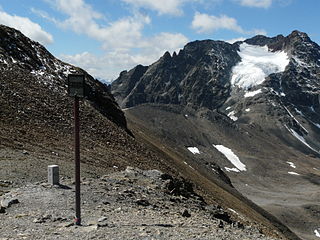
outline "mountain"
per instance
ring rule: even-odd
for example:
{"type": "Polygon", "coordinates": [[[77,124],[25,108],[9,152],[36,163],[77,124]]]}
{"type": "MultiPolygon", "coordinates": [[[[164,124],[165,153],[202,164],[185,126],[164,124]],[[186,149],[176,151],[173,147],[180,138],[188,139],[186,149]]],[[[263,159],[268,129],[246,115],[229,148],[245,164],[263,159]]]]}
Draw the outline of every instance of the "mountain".
{"type": "Polygon", "coordinates": [[[319,101],[320,69],[320,47],[303,32],[294,31],[287,36],[279,35],[275,37],[258,36],[231,44],[223,41],[206,40],[190,42],[178,53],[166,53],[157,61],[149,66],[138,66],[128,71],[121,72],[119,77],[111,85],[111,91],[119,104],[124,110],[131,130],[136,135],[146,132],[148,136],[155,136],[154,138],[142,136],[147,142],[159,141],[167,148],[181,155],[189,166],[209,178],[216,171],[212,167],[215,163],[227,174],[236,189],[255,203],[273,214],[303,239],[314,239],[319,227],[319,207],[317,190],[320,183],[320,170],[318,166],[320,145],[320,106],[319,101]]]}
{"type": "MultiPolygon", "coordinates": [[[[26,204],[41,205],[43,216],[33,220],[40,232],[44,233],[47,224],[37,225],[53,221],[56,228],[56,221],[67,221],[66,215],[55,219],[48,208],[38,203],[39,198],[29,197],[30,193],[46,187],[47,165],[58,164],[60,168],[61,181],[72,185],[74,173],[73,152],[73,99],[67,95],[67,74],[72,73],[83,73],[86,77],[86,97],[80,101],[81,173],[83,184],[89,188],[87,196],[94,201],[88,205],[85,201],[84,222],[91,217],[92,208],[96,208],[95,215],[101,212],[96,202],[104,199],[103,204],[108,204],[106,193],[108,188],[94,190],[90,189],[90,182],[96,182],[101,188],[101,176],[122,170],[129,166],[142,169],[155,169],[163,171],[162,178],[163,184],[168,184],[169,193],[178,197],[169,197],[170,205],[176,205],[175,202],[184,202],[188,192],[194,192],[197,199],[201,200],[201,207],[210,205],[218,212],[210,217],[220,225],[217,237],[228,235],[229,229],[245,226],[243,230],[234,229],[244,235],[250,234],[247,229],[257,229],[263,239],[270,239],[268,235],[278,239],[299,239],[290,230],[271,215],[244,197],[233,187],[229,178],[216,163],[210,162],[210,175],[195,170],[189,165],[185,156],[163,144],[156,136],[142,128],[138,130],[137,125],[128,128],[126,118],[110,92],[109,87],[96,80],[82,69],[63,62],[56,58],[38,43],[31,40],[15,29],[0,25],[0,132],[0,203],[0,222],[6,229],[4,234],[13,237],[23,234],[27,238],[32,236],[25,232],[14,232],[10,230],[18,227],[20,221],[9,221],[21,217],[24,223],[24,213],[18,212],[27,210],[28,219],[33,218],[33,214],[26,204]],[[26,188],[26,198],[12,199],[20,190],[26,188]],[[232,226],[234,221],[240,221],[240,224],[232,226]],[[228,224],[228,229],[223,229],[223,224],[228,224]],[[12,226],[8,230],[6,226],[12,226]]],[[[114,182],[115,203],[124,196],[132,196],[132,186],[137,180],[144,198],[152,197],[150,190],[154,188],[161,192],[156,185],[144,181],[140,182],[136,173],[127,168],[120,180],[114,182]],[[119,183],[129,190],[119,191],[119,183]],[[132,173],[132,178],[126,178],[132,173]]],[[[57,188],[49,187],[64,195],[63,191],[68,191],[69,187],[63,185],[57,188]]],[[[52,201],[52,194],[44,200],[52,201]]],[[[172,227],[167,223],[158,227],[172,227]]],[[[139,203],[145,204],[145,200],[137,199],[139,203]]],[[[156,204],[151,212],[158,211],[156,204]]],[[[179,209],[183,211],[178,205],[170,210],[179,209]]],[[[115,215],[118,210],[111,207],[111,211],[115,210],[115,215]]],[[[131,210],[138,214],[137,208],[131,210]]],[[[160,172],[155,170],[151,174],[160,172]]],[[[66,228],[71,226],[63,224],[66,228]]],[[[126,214],[125,218],[131,217],[126,214]]]]}

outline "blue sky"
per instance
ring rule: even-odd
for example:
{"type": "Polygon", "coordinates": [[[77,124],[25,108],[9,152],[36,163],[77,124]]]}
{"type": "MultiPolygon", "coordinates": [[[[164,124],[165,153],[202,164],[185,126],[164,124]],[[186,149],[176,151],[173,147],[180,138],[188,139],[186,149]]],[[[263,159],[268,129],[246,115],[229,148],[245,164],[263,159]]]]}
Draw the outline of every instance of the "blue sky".
{"type": "Polygon", "coordinates": [[[0,0],[0,23],[18,29],[30,38],[43,44],[55,56],[67,62],[83,68],[95,77],[109,81],[115,79],[122,70],[128,70],[138,64],[149,65],[158,59],[166,51],[178,51],[189,41],[207,39],[231,41],[249,38],[260,33],[271,37],[279,34],[288,35],[294,30],[299,30],[307,33],[314,42],[320,43],[320,29],[318,25],[320,21],[320,0],[9,0],[0,0]]]}

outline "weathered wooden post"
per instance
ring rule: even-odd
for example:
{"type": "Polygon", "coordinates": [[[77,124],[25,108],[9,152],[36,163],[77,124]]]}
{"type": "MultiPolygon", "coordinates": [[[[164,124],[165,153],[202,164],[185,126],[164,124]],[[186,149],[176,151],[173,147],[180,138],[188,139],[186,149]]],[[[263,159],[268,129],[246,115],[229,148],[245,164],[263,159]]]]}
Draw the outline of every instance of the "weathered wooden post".
{"type": "Polygon", "coordinates": [[[85,94],[85,78],[83,74],[68,74],[68,90],[69,96],[74,97],[74,138],[75,160],[75,199],[75,207],[76,211],[75,224],[77,225],[81,225],[81,212],[80,181],[80,131],[79,108],[79,98],[83,98],[85,94]]]}

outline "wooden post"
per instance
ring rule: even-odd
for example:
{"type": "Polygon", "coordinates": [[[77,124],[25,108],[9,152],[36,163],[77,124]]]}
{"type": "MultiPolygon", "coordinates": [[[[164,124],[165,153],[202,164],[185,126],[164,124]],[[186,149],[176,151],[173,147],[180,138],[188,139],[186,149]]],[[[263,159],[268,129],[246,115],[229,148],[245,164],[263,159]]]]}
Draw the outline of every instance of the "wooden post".
{"type": "Polygon", "coordinates": [[[75,200],[76,215],[75,224],[77,225],[81,225],[81,208],[80,203],[81,205],[80,190],[80,133],[79,135],[80,130],[79,111],[79,99],[76,95],[74,98],[74,133],[75,141],[74,145],[75,151],[75,186],[76,202],[75,200]]]}

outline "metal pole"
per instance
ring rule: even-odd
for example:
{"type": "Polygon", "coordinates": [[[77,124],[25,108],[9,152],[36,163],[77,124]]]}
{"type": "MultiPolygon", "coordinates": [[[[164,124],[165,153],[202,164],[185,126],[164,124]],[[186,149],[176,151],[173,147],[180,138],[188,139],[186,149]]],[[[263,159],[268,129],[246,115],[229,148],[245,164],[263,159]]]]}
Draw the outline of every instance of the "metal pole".
{"type": "Polygon", "coordinates": [[[80,196],[80,136],[79,132],[80,128],[79,119],[79,99],[76,95],[74,101],[74,129],[75,141],[74,145],[75,149],[75,189],[76,199],[75,203],[76,213],[75,224],[77,225],[81,225],[81,221],[80,196]]]}

